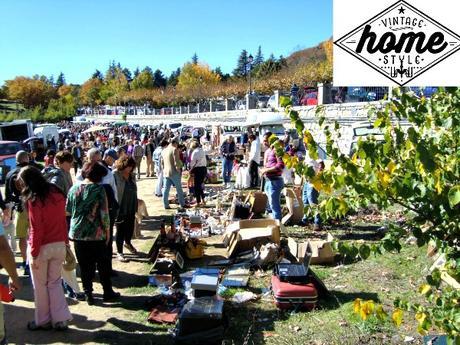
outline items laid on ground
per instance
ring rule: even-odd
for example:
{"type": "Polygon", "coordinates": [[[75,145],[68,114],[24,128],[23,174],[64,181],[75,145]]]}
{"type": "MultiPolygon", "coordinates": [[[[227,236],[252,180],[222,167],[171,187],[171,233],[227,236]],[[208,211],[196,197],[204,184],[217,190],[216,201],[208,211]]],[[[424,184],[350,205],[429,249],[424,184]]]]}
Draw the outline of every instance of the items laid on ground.
{"type": "MultiPolygon", "coordinates": [[[[152,246],[149,255],[152,266],[149,279],[151,285],[158,286],[160,294],[149,304],[150,312],[148,321],[158,323],[175,323],[173,335],[176,342],[187,344],[217,343],[223,339],[225,326],[224,301],[222,295],[227,289],[235,287],[242,288],[247,287],[251,276],[251,268],[264,269],[273,268],[271,283],[274,304],[280,309],[290,309],[295,311],[310,310],[316,306],[319,297],[328,293],[327,289],[310,268],[310,264],[331,263],[335,257],[331,244],[333,237],[329,234],[326,240],[310,240],[299,242],[292,238],[281,242],[281,233],[285,232],[284,223],[299,221],[299,208],[303,208],[297,192],[288,188],[285,193],[289,212],[282,222],[270,219],[254,219],[265,211],[268,199],[263,192],[253,192],[246,196],[237,191],[219,191],[212,193],[217,201],[215,209],[204,209],[175,214],[170,221],[162,223],[160,233],[152,246]],[[219,257],[207,257],[208,237],[214,235],[222,236],[217,246],[221,248],[219,257]],[[231,207],[227,212],[223,212],[222,207],[223,202],[231,202],[231,207]]],[[[261,296],[249,291],[236,293],[232,299],[232,303],[246,303],[261,296]]],[[[211,241],[215,249],[216,236],[211,241]]]]}

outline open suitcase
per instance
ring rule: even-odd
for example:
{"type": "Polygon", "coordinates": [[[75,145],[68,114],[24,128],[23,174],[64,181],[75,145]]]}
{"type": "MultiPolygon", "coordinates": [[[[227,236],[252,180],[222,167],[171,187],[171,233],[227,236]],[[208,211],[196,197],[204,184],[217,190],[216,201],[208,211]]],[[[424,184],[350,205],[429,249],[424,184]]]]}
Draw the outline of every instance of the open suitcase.
{"type": "Polygon", "coordinates": [[[280,309],[312,310],[316,305],[318,298],[318,294],[315,286],[311,283],[296,283],[282,282],[276,275],[272,275],[271,282],[276,306],[280,309]]]}

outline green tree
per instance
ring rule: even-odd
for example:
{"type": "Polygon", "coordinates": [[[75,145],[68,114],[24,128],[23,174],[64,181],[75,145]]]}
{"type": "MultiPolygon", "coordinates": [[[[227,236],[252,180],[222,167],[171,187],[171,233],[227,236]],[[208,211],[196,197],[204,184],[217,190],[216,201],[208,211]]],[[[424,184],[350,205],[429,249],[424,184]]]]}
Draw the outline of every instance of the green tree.
{"type": "Polygon", "coordinates": [[[66,85],[65,77],[63,73],[61,71],[55,83],[56,90],[57,88],[58,90],[61,86],[66,85]]]}
{"type": "Polygon", "coordinates": [[[179,76],[181,74],[181,70],[180,68],[176,68],[178,69],[172,72],[171,73],[167,81],[167,85],[169,86],[173,86],[173,87],[177,85],[179,76]]]}
{"type": "Polygon", "coordinates": [[[154,72],[153,77],[153,83],[154,87],[161,88],[162,88],[166,87],[167,83],[167,81],[163,74],[161,70],[158,69],[154,72]]]}
{"type": "MultiPolygon", "coordinates": [[[[356,152],[351,157],[341,152],[334,139],[338,134],[339,124],[327,122],[319,107],[319,123],[325,134],[327,154],[333,161],[329,169],[316,175],[312,169],[290,157],[284,157],[285,162],[312,183],[325,197],[317,208],[308,208],[309,213],[320,212],[325,219],[346,216],[348,212],[372,204],[383,210],[397,204],[407,213],[405,223],[390,224],[389,231],[380,244],[369,246],[365,244],[358,245],[338,244],[337,248],[341,253],[353,258],[367,258],[372,251],[377,254],[388,251],[400,250],[402,238],[410,235],[416,237],[418,247],[431,243],[445,258],[445,263],[426,276],[426,284],[419,288],[419,292],[427,297],[427,304],[422,305],[407,301],[396,300],[393,320],[398,325],[401,321],[403,311],[413,314],[418,323],[418,330],[422,335],[435,326],[451,336],[458,336],[460,332],[458,305],[460,298],[460,247],[458,241],[460,237],[460,116],[460,88],[441,89],[429,99],[395,91],[395,99],[378,108],[370,109],[375,128],[380,129],[384,140],[379,142],[373,137],[358,141],[356,152]],[[409,127],[403,127],[403,121],[408,121],[409,127]]],[[[288,99],[283,98],[281,102],[287,109],[288,115],[304,141],[311,157],[317,159],[318,146],[311,132],[306,129],[297,112],[290,107],[288,99]]],[[[357,309],[361,311],[362,302],[357,301],[357,309]]]]}
{"type": "Polygon", "coordinates": [[[128,67],[127,69],[126,67],[122,69],[122,71],[126,78],[128,82],[128,84],[129,82],[130,84],[133,79],[132,78],[131,72],[128,67]]]}
{"type": "Polygon", "coordinates": [[[133,78],[136,78],[140,73],[139,67],[136,67],[136,68],[133,73],[133,78]]]}
{"type": "Polygon", "coordinates": [[[131,85],[133,89],[150,89],[154,87],[154,77],[150,68],[151,67],[147,67],[143,69],[143,70],[133,81],[131,85]]]}
{"type": "Polygon", "coordinates": [[[221,81],[225,82],[226,81],[230,79],[230,75],[228,73],[224,74],[221,69],[220,67],[217,67],[213,72],[219,76],[221,81]]]}
{"type": "Polygon", "coordinates": [[[101,104],[102,100],[100,94],[101,90],[103,86],[103,82],[98,78],[91,78],[84,83],[81,87],[80,94],[80,99],[82,104],[87,105],[91,105],[93,106],[101,104]]]}
{"type": "Polygon", "coordinates": [[[97,68],[96,70],[93,74],[91,78],[94,79],[99,79],[97,80],[103,81],[104,79],[104,77],[102,73],[97,68]]]}
{"type": "Polygon", "coordinates": [[[106,81],[102,87],[100,92],[100,96],[103,101],[108,103],[112,105],[116,105],[120,104],[122,98],[122,94],[129,89],[129,84],[127,79],[121,68],[117,66],[113,71],[108,71],[109,78],[106,77],[106,81]]]}
{"type": "Polygon", "coordinates": [[[256,67],[260,65],[264,62],[264,60],[262,52],[261,46],[259,45],[256,56],[255,56],[253,64],[255,68],[256,67]]]}
{"type": "Polygon", "coordinates": [[[196,65],[197,63],[198,65],[198,60],[199,62],[198,57],[196,51],[192,57],[192,63],[196,65]]]}
{"type": "Polygon", "coordinates": [[[233,75],[236,77],[242,77],[246,75],[246,68],[248,61],[248,54],[246,50],[244,48],[240,54],[239,59],[238,57],[237,65],[233,72],[233,75]]]}

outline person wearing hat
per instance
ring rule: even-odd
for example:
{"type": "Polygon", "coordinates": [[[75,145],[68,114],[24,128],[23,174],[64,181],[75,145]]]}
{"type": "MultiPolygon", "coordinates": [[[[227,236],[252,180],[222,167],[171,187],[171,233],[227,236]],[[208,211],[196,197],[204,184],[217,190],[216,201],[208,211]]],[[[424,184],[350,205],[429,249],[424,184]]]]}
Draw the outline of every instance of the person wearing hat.
{"type": "Polygon", "coordinates": [[[21,189],[18,188],[17,177],[22,167],[29,165],[29,154],[25,151],[18,151],[16,154],[16,168],[10,171],[7,175],[5,181],[5,203],[10,203],[14,205],[13,208],[16,212],[15,227],[16,233],[16,237],[19,241],[19,247],[23,261],[22,265],[24,269],[24,275],[30,275],[29,267],[27,264],[27,243],[29,224],[27,211],[24,207],[21,197],[21,189]]]}

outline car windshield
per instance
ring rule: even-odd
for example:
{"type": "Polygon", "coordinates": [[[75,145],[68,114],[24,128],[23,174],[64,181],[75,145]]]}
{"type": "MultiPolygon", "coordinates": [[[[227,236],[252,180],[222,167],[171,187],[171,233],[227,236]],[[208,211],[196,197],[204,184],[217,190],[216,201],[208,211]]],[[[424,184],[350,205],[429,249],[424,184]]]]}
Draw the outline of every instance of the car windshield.
{"type": "Polygon", "coordinates": [[[279,124],[280,125],[265,125],[261,126],[260,131],[262,135],[263,135],[268,132],[270,132],[275,135],[284,135],[286,129],[285,129],[283,125],[279,124]]]}
{"type": "Polygon", "coordinates": [[[20,144],[18,143],[8,143],[4,144],[0,144],[0,156],[11,155],[15,155],[18,151],[22,150],[22,148],[20,144]]]}
{"type": "Polygon", "coordinates": [[[354,128],[354,136],[361,136],[374,135],[378,135],[382,134],[381,130],[379,128],[375,128],[372,126],[365,126],[361,127],[358,127],[354,128]]]}
{"type": "Polygon", "coordinates": [[[268,101],[270,97],[268,96],[261,96],[260,98],[259,96],[259,101],[268,101]]]}
{"type": "Polygon", "coordinates": [[[169,123],[169,128],[174,129],[181,127],[181,124],[179,123],[171,123],[170,125],[169,123]]]}

